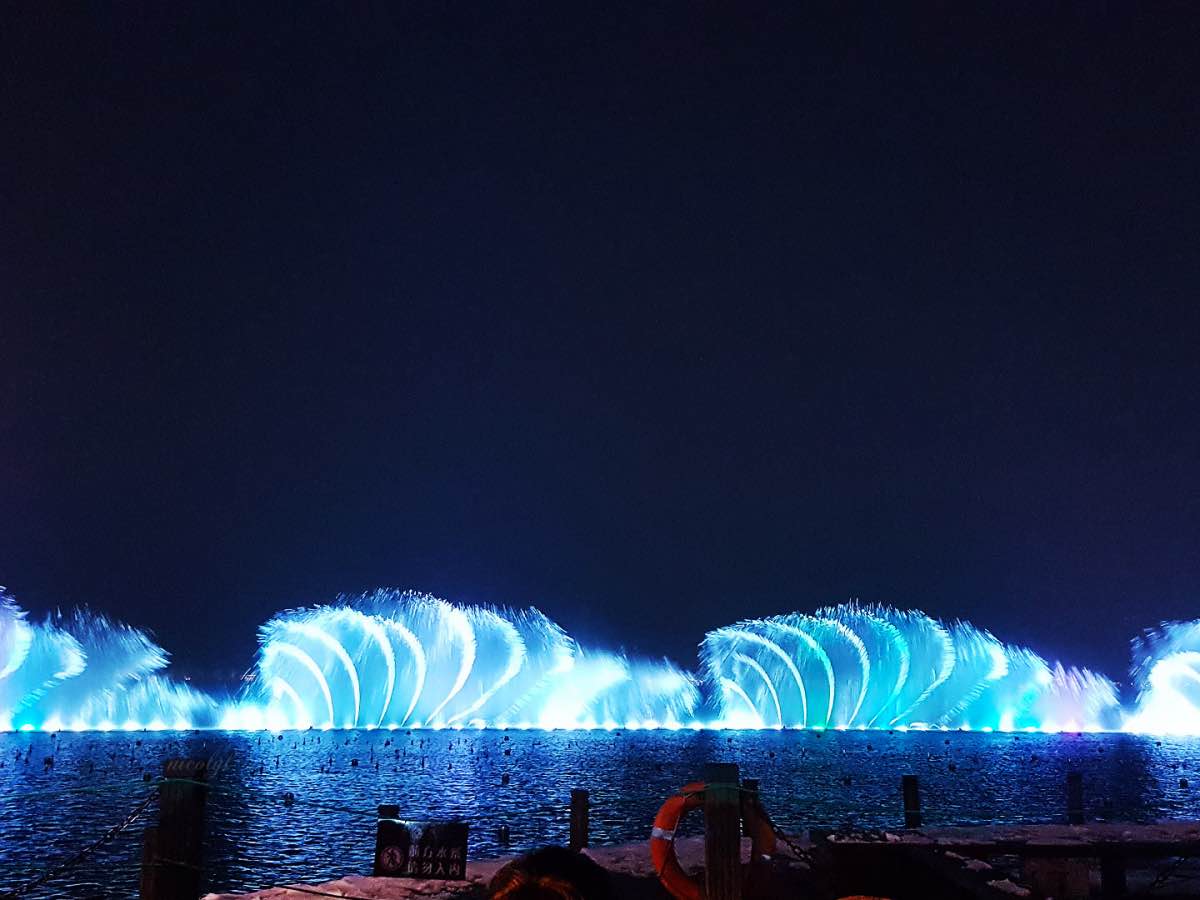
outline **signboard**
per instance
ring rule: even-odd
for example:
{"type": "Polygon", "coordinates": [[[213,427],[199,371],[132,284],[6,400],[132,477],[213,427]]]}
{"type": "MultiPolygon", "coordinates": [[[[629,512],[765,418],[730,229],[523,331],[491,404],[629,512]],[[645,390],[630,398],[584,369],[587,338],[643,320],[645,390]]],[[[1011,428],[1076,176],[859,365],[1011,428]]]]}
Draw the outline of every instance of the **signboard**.
{"type": "Polygon", "coordinates": [[[466,879],[466,865],[468,826],[465,822],[420,822],[404,821],[397,818],[398,809],[394,807],[381,807],[377,831],[377,842],[373,874],[377,877],[396,877],[457,880],[466,879]]]}

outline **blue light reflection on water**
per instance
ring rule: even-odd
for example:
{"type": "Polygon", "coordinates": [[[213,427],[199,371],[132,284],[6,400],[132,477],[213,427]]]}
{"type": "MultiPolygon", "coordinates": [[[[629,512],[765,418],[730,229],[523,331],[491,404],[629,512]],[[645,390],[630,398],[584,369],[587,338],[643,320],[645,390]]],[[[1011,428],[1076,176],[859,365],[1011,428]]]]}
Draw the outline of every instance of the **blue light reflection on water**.
{"type": "MultiPolygon", "coordinates": [[[[1083,771],[1089,818],[1116,820],[1190,819],[1200,815],[1200,739],[1157,739],[1127,734],[1058,735],[942,732],[654,731],[400,731],[258,733],[0,734],[0,887],[8,888],[83,845],[120,820],[147,788],[142,773],[160,774],[162,760],[177,756],[206,757],[220,763],[210,804],[206,868],[210,889],[250,889],[292,880],[318,881],[371,868],[375,805],[396,802],[411,819],[461,817],[472,823],[470,853],[475,858],[514,852],[545,842],[566,842],[566,804],[572,787],[591,791],[593,844],[642,840],[663,797],[700,775],[706,760],[739,762],[745,777],[758,777],[767,807],[784,830],[847,823],[894,828],[901,819],[899,778],[910,771],[921,777],[925,819],[928,825],[1060,821],[1064,813],[1066,772],[1083,771]],[[495,842],[499,824],[510,827],[513,841],[506,849],[495,842]],[[113,790],[100,793],[54,793],[81,787],[113,790]],[[280,799],[287,790],[297,797],[289,808],[280,799]]],[[[142,823],[39,896],[133,896],[136,890],[142,823]]]]}

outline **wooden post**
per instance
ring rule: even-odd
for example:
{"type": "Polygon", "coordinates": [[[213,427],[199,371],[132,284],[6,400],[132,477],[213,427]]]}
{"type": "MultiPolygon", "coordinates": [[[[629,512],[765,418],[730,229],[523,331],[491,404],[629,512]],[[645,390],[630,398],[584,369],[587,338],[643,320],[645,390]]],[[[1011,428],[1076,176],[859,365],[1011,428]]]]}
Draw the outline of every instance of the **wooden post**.
{"type": "Polygon", "coordinates": [[[572,789],[570,801],[570,825],[569,850],[578,851],[589,846],[589,795],[587,790],[579,789],[572,789]]]}
{"type": "Polygon", "coordinates": [[[164,780],[159,789],[159,826],[145,836],[141,900],[194,900],[201,895],[202,871],[202,850],[205,822],[207,760],[172,759],[164,763],[164,780]]]}
{"type": "MultiPolygon", "coordinates": [[[[759,835],[750,831],[749,821],[744,814],[745,810],[759,808],[760,801],[759,796],[759,779],[745,779],[742,783],[742,795],[741,799],[743,814],[743,824],[742,835],[752,838],[751,859],[752,865],[760,862],[762,858],[768,851],[759,844],[759,835]]],[[[765,817],[765,812],[759,814],[765,817]]]]}
{"type": "Polygon", "coordinates": [[[780,886],[774,882],[769,861],[770,848],[763,846],[760,839],[761,835],[756,831],[752,832],[751,823],[755,816],[765,818],[765,813],[760,806],[759,791],[759,781],[755,779],[746,779],[742,781],[741,803],[743,836],[751,838],[750,864],[743,880],[743,894],[748,897],[763,897],[778,896],[780,886]]]}
{"type": "Polygon", "coordinates": [[[1082,825],[1084,821],[1084,811],[1082,773],[1072,772],[1067,774],[1067,809],[1068,823],[1072,825],[1082,825]]]}
{"type": "Polygon", "coordinates": [[[902,775],[902,789],[905,824],[905,828],[920,828],[922,824],[921,808],[919,790],[919,783],[916,775],[902,775]]]}
{"type": "Polygon", "coordinates": [[[156,864],[158,853],[158,828],[154,826],[149,826],[144,829],[143,840],[142,864],[139,891],[139,897],[143,900],[152,900],[163,895],[157,884],[157,875],[159,870],[156,864]]]}
{"type": "Polygon", "coordinates": [[[713,764],[705,766],[705,879],[707,900],[741,900],[742,881],[740,860],[741,814],[739,772],[736,764],[713,764]]]}

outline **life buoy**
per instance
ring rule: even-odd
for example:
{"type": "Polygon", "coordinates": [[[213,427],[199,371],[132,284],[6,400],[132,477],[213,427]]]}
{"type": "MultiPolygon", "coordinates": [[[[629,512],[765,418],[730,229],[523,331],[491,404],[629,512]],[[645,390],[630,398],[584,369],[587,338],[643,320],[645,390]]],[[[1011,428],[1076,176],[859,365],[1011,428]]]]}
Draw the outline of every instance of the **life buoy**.
{"type": "Polygon", "coordinates": [[[686,811],[703,806],[705,782],[693,782],[684,786],[679,793],[667,798],[655,817],[650,838],[650,853],[652,862],[663,886],[678,900],[704,900],[704,893],[700,886],[683,871],[678,862],[674,844],[675,832],[686,811]]]}
{"type": "MultiPolygon", "coordinates": [[[[668,798],[660,808],[654,820],[650,838],[650,853],[652,862],[663,886],[678,900],[706,900],[704,889],[684,872],[678,861],[674,843],[676,830],[687,811],[704,806],[706,783],[693,782],[686,785],[676,794],[668,798]]],[[[745,833],[752,839],[752,851],[755,856],[772,856],[776,849],[776,835],[765,814],[756,800],[749,800],[743,793],[741,808],[745,833]]]]}

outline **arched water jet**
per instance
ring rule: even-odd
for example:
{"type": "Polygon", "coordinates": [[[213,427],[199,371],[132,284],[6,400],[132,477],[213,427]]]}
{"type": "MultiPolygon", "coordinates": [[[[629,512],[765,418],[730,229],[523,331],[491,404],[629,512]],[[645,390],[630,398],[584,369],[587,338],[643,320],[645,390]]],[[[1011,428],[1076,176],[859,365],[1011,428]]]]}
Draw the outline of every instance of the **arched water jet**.
{"type": "Polygon", "coordinates": [[[962,621],[946,626],[922,613],[851,604],[820,610],[815,616],[793,615],[748,621],[709,632],[701,648],[707,679],[722,721],[742,727],[804,722],[810,727],[927,727],[982,728],[1048,727],[1104,729],[1113,727],[1118,707],[1114,686],[1108,679],[1086,670],[1050,667],[1033,652],[1003,645],[989,634],[962,621]],[[828,715],[814,717],[812,703],[792,702],[781,688],[790,669],[799,673],[798,683],[804,683],[809,659],[820,658],[830,683],[828,715]]]}
{"type": "MultiPolygon", "coordinates": [[[[731,726],[841,728],[920,727],[1046,730],[1112,729],[1122,724],[1115,688],[1108,679],[1087,670],[1050,664],[1029,649],[1004,644],[967,622],[941,623],[920,612],[854,604],[739,623],[709,632],[700,647],[709,705],[704,713],[697,679],[670,663],[584,649],[539,611],[457,606],[424,594],[379,591],[330,606],[284,611],[261,628],[259,660],[244,698],[219,710],[211,698],[162,676],[167,656],[145,633],[83,611],[32,624],[13,601],[0,593],[0,727],[12,729],[109,729],[209,727],[250,728],[543,727],[547,728],[731,726]]],[[[1135,672],[1143,691],[1129,729],[1200,733],[1200,622],[1169,624],[1137,641],[1135,672]]]]}
{"type": "Polygon", "coordinates": [[[244,720],[299,728],[295,696],[305,697],[301,682],[313,685],[329,711],[321,717],[306,709],[305,719],[338,727],[410,726],[517,725],[568,728],[614,723],[623,725],[691,722],[700,699],[694,679],[668,663],[643,662],[611,654],[581,651],[555,625],[535,610],[520,612],[484,607],[458,607],[428,595],[382,591],[349,601],[349,605],[292,610],[269,622],[261,631],[263,644],[254,685],[244,704],[244,720]]]}

